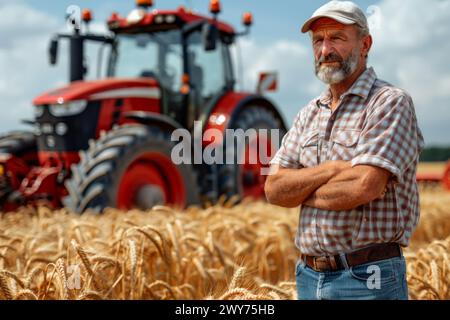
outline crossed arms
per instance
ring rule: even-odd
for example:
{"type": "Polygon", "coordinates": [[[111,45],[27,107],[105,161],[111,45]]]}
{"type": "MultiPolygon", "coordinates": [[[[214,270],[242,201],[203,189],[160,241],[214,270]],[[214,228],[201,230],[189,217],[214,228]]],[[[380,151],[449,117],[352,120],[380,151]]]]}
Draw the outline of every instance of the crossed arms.
{"type": "Polygon", "coordinates": [[[272,165],[271,169],[274,174],[268,176],[265,185],[265,191],[267,199],[270,203],[280,206],[292,208],[300,205],[304,205],[321,209],[339,211],[346,210],[350,210],[379,198],[381,198],[391,174],[388,170],[383,169],[379,167],[367,165],[358,165],[351,167],[350,161],[329,161],[315,167],[296,169],[290,169],[284,168],[278,165],[272,165]]]}

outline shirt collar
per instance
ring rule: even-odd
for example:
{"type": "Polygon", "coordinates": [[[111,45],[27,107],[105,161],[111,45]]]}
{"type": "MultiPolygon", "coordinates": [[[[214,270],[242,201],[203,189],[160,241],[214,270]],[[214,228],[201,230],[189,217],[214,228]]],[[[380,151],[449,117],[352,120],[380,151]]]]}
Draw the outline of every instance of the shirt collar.
{"type": "MultiPolygon", "coordinates": [[[[360,76],[346,92],[342,96],[342,98],[348,95],[355,95],[360,97],[365,100],[366,100],[377,78],[377,76],[373,68],[374,67],[370,67],[365,70],[360,76]]],[[[316,102],[317,107],[320,107],[320,105],[330,105],[332,98],[330,87],[329,86],[319,97],[316,102]]]]}

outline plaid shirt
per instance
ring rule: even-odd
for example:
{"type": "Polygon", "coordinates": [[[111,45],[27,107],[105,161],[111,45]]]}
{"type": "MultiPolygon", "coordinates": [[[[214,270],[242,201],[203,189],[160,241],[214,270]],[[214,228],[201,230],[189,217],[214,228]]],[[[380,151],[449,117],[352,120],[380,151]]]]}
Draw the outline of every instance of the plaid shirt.
{"type": "Polygon", "coordinates": [[[296,168],[313,167],[330,160],[338,160],[351,161],[352,166],[364,164],[384,168],[393,174],[387,185],[385,196],[349,211],[329,211],[305,206],[301,206],[299,223],[295,243],[301,252],[308,255],[328,255],[352,251],[375,243],[396,242],[403,246],[407,246],[411,235],[417,225],[420,212],[416,173],[419,154],[424,148],[423,136],[418,126],[412,99],[406,92],[378,79],[373,69],[369,67],[358,79],[347,92],[342,95],[337,108],[332,112],[330,108],[331,100],[331,93],[328,88],[320,97],[313,100],[297,114],[293,126],[283,138],[281,146],[271,162],[286,168],[296,168]]]}

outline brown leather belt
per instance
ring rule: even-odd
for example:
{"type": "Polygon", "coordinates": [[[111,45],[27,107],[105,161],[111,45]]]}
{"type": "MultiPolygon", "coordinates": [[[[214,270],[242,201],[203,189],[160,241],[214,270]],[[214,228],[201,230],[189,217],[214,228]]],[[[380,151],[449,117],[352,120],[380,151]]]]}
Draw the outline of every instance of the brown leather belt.
{"type": "MultiPolygon", "coordinates": [[[[368,263],[401,256],[402,252],[400,245],[397,243],[384,243],[374,245],[345,254],[345,258],[347,262],[348,267],[351,267],[368,263]]],[[[326,256],[310,256],[301,254],[300,257],[310,268],[318,272],[336,271],[345,269],[345,262],[343,262],[340,255],[326,256]]]]}

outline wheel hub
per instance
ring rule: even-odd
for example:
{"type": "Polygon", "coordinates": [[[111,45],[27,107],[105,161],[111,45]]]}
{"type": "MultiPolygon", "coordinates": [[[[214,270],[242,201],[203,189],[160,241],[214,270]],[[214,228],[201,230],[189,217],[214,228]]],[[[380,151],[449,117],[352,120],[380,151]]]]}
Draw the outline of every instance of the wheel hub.
{"type": "Polygon", "coordinates": [[[163,154],[155,152],[148,152],[139,157],[129,165],[122,177],[119,188],[117,198],[117,205],[120,209],[127,210],[137,207],[141,209],[149,209],[158,204],[165,204],[183,207],[186,202],[186,191],[184,187],[183,179],[176,166],[172,163],[170,159],[163,154]]]}
{"type": "Polygon", "coordinates": [[[156,205],[164,204],[166,200],[165,199],[164,191],[159,186],[155,185],[143,185],[138,191],[136,195],[135,201],[138,207],[142,209],[146,209],[154,207],[156,205]]]}

